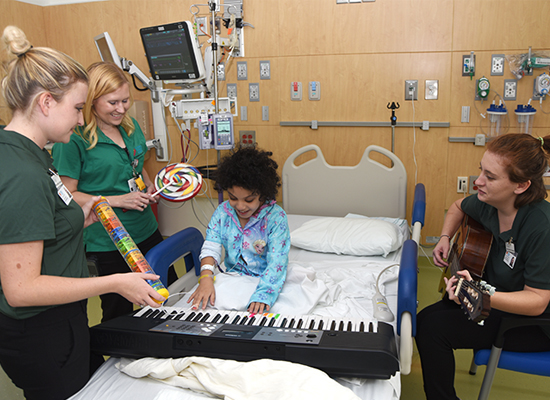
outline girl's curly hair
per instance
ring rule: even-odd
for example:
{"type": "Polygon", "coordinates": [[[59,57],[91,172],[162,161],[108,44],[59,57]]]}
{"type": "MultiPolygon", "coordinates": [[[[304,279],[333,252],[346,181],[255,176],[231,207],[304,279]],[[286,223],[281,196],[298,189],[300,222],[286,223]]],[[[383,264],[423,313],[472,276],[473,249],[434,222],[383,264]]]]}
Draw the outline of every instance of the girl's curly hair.
{"type": "Polygon", "coordinates": [[[258,149],[257,147],[246,147],[239,145],[232,153],[224,157],[219,163],[216,174],[216,182],[219,188],[223,190],[229,189],[235,186],[241,187],[259,195],[262,201],[275,200],[281,180],[277,172],[278,165],[275,161],[271,159],[272,153],[258,149]]]}

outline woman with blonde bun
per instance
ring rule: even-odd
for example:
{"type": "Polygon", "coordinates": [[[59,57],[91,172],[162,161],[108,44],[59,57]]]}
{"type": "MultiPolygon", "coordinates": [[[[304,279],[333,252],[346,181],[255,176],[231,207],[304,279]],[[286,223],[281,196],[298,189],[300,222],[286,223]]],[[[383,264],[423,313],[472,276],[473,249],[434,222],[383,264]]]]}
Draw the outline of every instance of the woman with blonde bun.
{"type": "Polygon", "coordinates": [[[68,142],[74,129],[83,124],[82,114],[88,87],[88,75],[80,64],[67,55],[49,48],[32,47],[23,32],[17,27],[7,26],[1,36],[9,56],[1,86],[3,96],[13,115],[5,129],[0,129],[0,198],[0,338],[0,364],[15,385],[22,389],[26,398],[43,400],[66,399],[81,389],[101,360],[90,355],[86,298],[111,292],[119,293],[135,304],[146,304],[156,307],[163,298],[144,280],[151,275],[131,273],[89,278],[82,237],[84,227],[98,221],[94,213],[90,212],[94,197],[82,207],[77,204],[59,178],[45,145],[49,142],[68,142]]]}

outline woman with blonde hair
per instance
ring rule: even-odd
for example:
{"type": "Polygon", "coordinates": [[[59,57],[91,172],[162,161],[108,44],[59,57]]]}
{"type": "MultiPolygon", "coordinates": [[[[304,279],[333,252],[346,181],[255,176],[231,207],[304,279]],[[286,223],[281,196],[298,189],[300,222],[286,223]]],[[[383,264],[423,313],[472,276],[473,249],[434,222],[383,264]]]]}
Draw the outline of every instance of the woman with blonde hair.
{"type": "MultiPolygon", "coordinates": [[[[83,112],[85,125],[76,129],[69,142],[54,145],[52,153],[55,165],[64,184],[73,194],[78,204],[83,205],[93,196],[102,195],[106,198],[132,238],[144,254],[163,240],[158,228],[158,224],[150,205],[157,202],[152,195],[155,188],[143,166],[147,147],[145,138],[138,124],[127,112],[132,102],[128,80],[122,70],[112,63],[100,62],[92,64],[88,69],[89,77],[89,89],[83,112]]],[[[102,226],[97,224],[85,229],[84,235],[87,257],[95,262],[100,276],[129,271],[129,267],[102,226]]],[[[110,293],[100,296],[104,321],[132,312],[133,304],[117,294],[110,293]]]]}
{"type": "Polygon", "coordinates": [[[4,129],[0,129],[0,193],[0,342],[0,364],[15,385],[23,389],[26,399],[66,399],[83,387],[101,360],[91,362],[86,302],[87,298],[111,292],[119,293],[133,303],[159,306],[153,299],[164,300],[146,281],[151,275],[131,273],[89,278],[82,237],[84,227],[98,221],[91,209],[93,197],[81,207],[62,183],[44,146],[49,142],[68,142],[74,129],[83,124],[82,110],[86,100],[88,77],[81,65],[67,55],[49,48],[32,47],[23,32],[18,27],[8,26],[1,37],[10,57],[2,83],[2,93],[13,116],[4,129]]]}

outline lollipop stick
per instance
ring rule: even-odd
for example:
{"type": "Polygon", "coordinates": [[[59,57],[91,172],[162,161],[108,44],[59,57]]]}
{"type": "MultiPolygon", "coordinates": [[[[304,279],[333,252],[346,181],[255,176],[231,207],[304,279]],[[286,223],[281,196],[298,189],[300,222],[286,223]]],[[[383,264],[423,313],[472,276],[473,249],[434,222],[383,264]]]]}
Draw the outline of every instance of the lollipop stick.
{"type": "Polygon", "coordinates": [[[168,187],[169,187],[177,183],[177,179],[173,176],[171,181],[154,193],[152,195],[153,197],[157,195],[161,192],[168,187]]]}

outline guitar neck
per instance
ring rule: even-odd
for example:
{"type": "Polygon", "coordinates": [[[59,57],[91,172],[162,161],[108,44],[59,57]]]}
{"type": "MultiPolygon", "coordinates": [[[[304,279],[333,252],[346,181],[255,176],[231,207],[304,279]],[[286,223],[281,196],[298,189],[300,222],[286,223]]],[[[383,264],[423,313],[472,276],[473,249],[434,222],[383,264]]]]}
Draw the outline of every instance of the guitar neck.
{"type": "Polygon", "coordinates": [[[455,295],[459,300],[463,309],[470,319],[475,322],[479,323],[489,316],[490,308],[491,310],[490,301],[490,295],[479,282],[465,280],[464,278],[460,278],[455,291],[455,295]]]}

